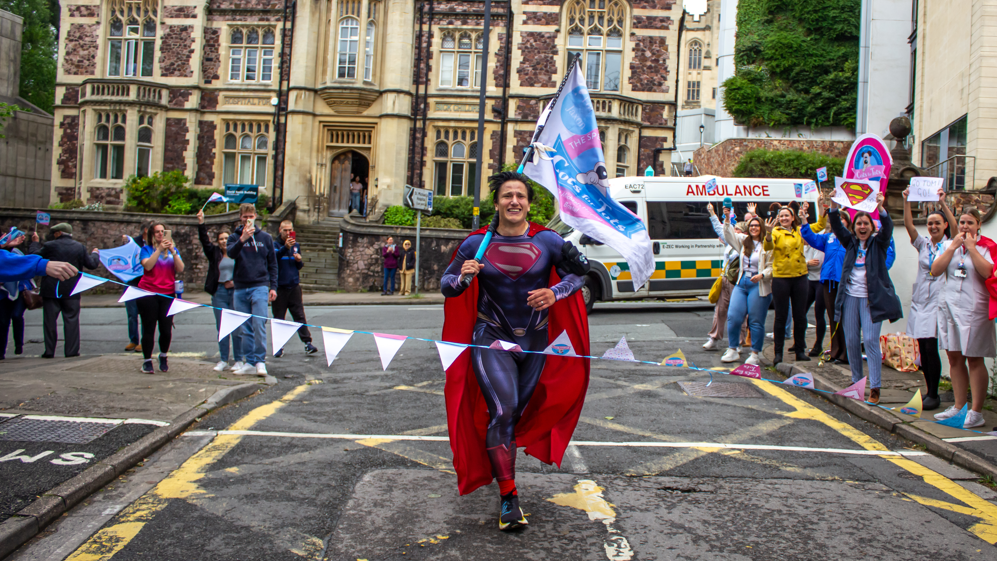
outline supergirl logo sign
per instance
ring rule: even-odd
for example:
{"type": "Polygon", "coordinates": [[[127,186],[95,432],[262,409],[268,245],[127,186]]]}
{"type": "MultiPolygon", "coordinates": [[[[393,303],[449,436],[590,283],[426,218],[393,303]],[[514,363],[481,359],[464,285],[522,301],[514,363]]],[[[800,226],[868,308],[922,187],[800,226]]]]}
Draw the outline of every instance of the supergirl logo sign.
{"type": "Polygon", "coordinates": [[[717,197],[769,197],[769,185],[722,185],[718,184],[712,193],[708,193],[705,184],[701,185],[688,185],[686,196],[717,197]]]}

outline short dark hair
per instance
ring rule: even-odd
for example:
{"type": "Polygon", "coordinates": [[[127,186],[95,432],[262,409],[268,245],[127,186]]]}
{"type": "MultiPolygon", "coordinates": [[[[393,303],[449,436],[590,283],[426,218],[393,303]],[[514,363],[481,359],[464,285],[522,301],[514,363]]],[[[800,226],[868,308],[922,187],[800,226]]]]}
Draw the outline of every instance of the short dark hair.
{"type": "Polygon", "coordinates": [[[489,177],[488,181],[491,192],[491,200],[493,204],[497,202],[498,193],[502,185],[510,181],[519,181],[526,186],[528,202],[532,203],[534,196],[534,190],[529,179],[523,174],[513,171],[502,171],[489,177]]]}

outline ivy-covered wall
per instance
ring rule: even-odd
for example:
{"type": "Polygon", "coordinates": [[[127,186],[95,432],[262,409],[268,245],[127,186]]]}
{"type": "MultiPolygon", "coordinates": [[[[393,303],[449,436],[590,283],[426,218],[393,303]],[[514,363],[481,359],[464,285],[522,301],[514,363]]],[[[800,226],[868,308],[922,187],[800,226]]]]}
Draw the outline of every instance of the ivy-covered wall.
{"type": "Polygon", "coordinates": [[[860,16],[860,0],[739,0],[735,52],[735,75],[724,82],[724,106],[739,124],[755,127],[806,126],[810,127],[843,126],[854,130],[856,117],[860,16]]]}

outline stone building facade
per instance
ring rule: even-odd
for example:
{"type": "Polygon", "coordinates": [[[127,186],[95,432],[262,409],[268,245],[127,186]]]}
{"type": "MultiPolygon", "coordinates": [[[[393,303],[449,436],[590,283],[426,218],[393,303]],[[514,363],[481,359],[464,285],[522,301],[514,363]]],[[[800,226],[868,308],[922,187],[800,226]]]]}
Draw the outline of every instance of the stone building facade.
{"type": "Polygon", "coordinates": [[[123,203],[122,184],[129,175],[181,169],[198,187],[220,189],[227,183],[262,184],[279,200],[296,199],[300,215],[315,219],[348,211],[350,178],[358,176],[371,209],[400,203],[405,183],[432,189],[440,196],[472,194],[478,149],[488,172],[520,158],[543,104],[553,96],[573,52],[580,54],[599,122],[610,174],[635,176],[656,158],[664,163],[674,142],[676,45],[682,5],[674,0],[493,0],[487,67],[482,69],[483,0],[328,0],[287,4],[277,0],[75,0],[63,8],[54,131],[53,198],[123,203]],[[478,86],[486,79],[485,134],[477,138],[478,86]]]}

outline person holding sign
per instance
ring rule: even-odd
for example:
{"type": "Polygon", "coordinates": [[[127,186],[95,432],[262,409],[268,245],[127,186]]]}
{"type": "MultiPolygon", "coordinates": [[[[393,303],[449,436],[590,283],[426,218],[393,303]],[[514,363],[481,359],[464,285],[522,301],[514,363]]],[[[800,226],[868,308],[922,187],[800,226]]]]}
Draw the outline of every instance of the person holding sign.
{"type": "Polygon", "coordinates": [[[994,323],[989,316],[990,297],[985,282],[994,274],[994,241],[979,235],[982,215],[975,209],[967,209],[959,216],[958,233],[949,242],[943,242],[942,250],[932,264],[930,272],[933,277],[945,276],[944,292],[940,297],[939,346],[947,351],[955,404],[943,412],[935,415],[935,419],[944,420],[957,415],[968,402],[968,388],[972,388],[973,401],[962,426],[967,429],[983,425],[982,409],[987,392],[988,374],[983,358],[997,356],[997,341],[994,323]]]}
{"type": "Polygon", "coordinates": [[[937,194],[943,210],[929,213],[926,219],[928,236],[921,236],[914,225],[911,208],[910,189],[903,190],[904,206],[904,223],[912,244],[918,251],[918,270],[913,288],[911,306],[907,324],[907,334],[917,340],[921,362],[927,388],[926,396],[923,400],[923,410],[933,410],[939,407],[938,387],[941,373],[941,366],[938,349],[938,325],[943,316],[940,307],[944,283],[943,278],[931,276],[931,267],[942,251],[942,245],[950,239],[950,231],[957,229],[956,221],[944,198],[944,191],[939,187],[937,194]]]}
{"type": "Polygon", "coordinates": [[[882,226],[878,231],[870,214],[862,211],[855,213],[850,230],[843,227],[837,202],[832,198],[829,219],[835,236],[846,250],[835,306],[835,320],[840,321],[845,335],[847,352],[853,383],[858,382],[863,376],[862,346],[864,342],[869,370],[870,394],[869,402],[878,405],[880,398],[882,358],[879,341],[883,320],[895,321],[903,317],[902,306],[889,275],[887,264],[887,256],[893,231],[893,223],[883,205],[885,197],[880,193],[875,196],[882,226]]]}

